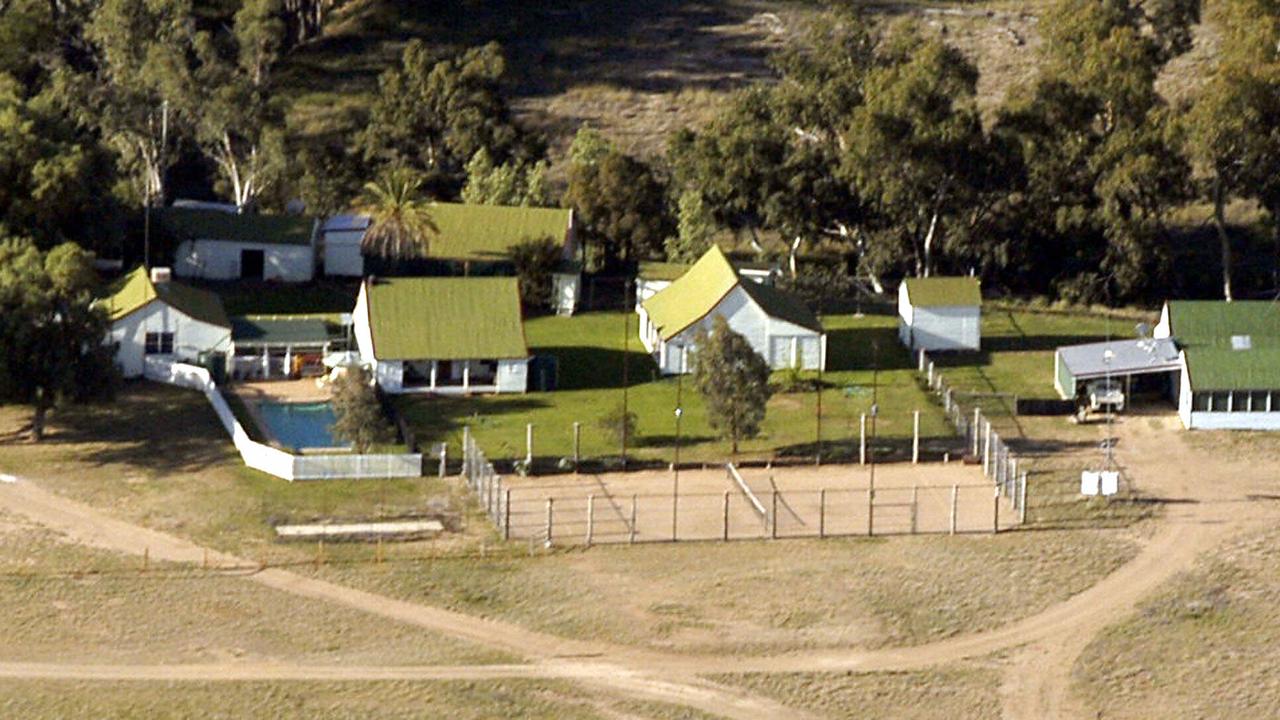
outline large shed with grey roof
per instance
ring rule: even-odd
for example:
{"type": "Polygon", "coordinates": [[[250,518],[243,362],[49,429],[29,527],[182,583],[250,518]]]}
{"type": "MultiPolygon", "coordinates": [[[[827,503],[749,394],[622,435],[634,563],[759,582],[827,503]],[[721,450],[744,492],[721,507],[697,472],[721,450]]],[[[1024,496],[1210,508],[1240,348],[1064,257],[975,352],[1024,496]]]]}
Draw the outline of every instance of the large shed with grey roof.
{"type": "Polygon", "coordinates": [[[811,370],[824,369],[826,361],[826,335],[817,317],[797,298],[770,286],[751,280],[744,280],[718,247],[714,246],[682,275],[638,305],[640,339],[664,374],[681,374],[691,370],[689,353],[694,350],[698,332],[710,329],[713,318],[718,315],[725,317],[731,329],[745,337],[756,351],[776,370],[795,368],[811,370]]]}
{"type": "Polygon", "coordinates": [[[1280,429],[1280,305],[1270,301],[1169,301],[1165,305],[1154,334],[1158,338],[1172,338],[1179,346],[1182,370],[1177,397],[1180,418],[1187,429],[1234,429],[1267,430],[1280,429]]]}
{"type": "Polygon", "coordinates": [[[367,278],[362,285],[353,314],[353,331],[362,360],[374,366],[377,383],[388,393],[420,392],[446,394],[526,392],[530,354],[525,339],[517,279],[513,278],[414,277],[410,278],[367,278]]]}
{"type": "Polygon", "coordinates": [[[981,344],[981,293],[978,279],[971,277],[928,277],[906,279],[899,286],[898,312],[900,341],[913,351],[977,351],[981,344]]]}

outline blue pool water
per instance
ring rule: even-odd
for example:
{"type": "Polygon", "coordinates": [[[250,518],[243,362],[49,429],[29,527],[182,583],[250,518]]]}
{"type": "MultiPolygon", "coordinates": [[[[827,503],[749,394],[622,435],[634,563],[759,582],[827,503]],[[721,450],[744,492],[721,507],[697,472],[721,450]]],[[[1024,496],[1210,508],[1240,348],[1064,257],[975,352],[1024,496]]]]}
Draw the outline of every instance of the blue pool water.
{"type": "Polygon", "coordinates": [[[350,447],[349,443],[338,442],[330,435],[330,430],[336,419],[331,404],[327,402],[295,403],[263,402],[258,407],[261,416],[272,436],[284,446],[292,449],[350,447]]]}

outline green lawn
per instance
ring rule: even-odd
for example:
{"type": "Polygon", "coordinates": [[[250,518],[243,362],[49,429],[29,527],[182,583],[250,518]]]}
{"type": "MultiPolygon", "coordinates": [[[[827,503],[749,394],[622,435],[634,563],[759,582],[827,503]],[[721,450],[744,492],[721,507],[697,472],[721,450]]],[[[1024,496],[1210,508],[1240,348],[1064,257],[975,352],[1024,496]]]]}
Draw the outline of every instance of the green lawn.
{"type": "MultiPolygon", "coordinates": [[[[535,455],[550,460],[572,454],[572,425],[581,422],[583,457],[617,455],[621,448],[597,426],[600,418],[623,401],[624,313],[600,312],[571,317],[537,317],[526,321],[526,335],[533,353],[555,355],[559,364],[559,389],[553,392],[461,398],[402,397],[397,402],[423,442],[446,441],[456,448],[464,426],[470,424],[484,450],[493,458],[518,458],[525,453],[525,423],[535,425],[535,455]]],[[[912,434],[912,410],[922,410],[922,435],[927,438],[951,438],[952,432],[934,401],[919,388],[908,354],[896,340],[896,317],[884,314],[861,317],[842,315],[823,318],[829,333],[828,371],[824,376],[822,437],[826,454],[855,454],[861,416],[873,402],[873,377],[879,404],[878,436],[904,448],[912,434]]],[[[636,317],[627,314],[626,358],[628,407],[638,416],[637,436],[630,441],[629,456],[668,461],[674,453],[676,393],[682,394],[681,461],[718,461],[729,456],[729,444],[717,438],[708,423],[703,403],[688,379],[662,378],[636,337],[636,317]]],[[[760,458],[792,454],[812,454],[817,432],[816,392],[774,394],[760,437],[742,443],[743,456],[760,458]]]]}

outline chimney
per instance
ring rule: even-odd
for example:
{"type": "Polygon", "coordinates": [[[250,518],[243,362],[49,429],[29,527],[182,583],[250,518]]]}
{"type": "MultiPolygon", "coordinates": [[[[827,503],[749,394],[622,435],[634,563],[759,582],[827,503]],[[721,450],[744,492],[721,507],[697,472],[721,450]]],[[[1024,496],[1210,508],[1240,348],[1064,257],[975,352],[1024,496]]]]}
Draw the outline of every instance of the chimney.
{"type": "Polygon", "coordinates": [[[170,267],[153,267],[150,272],[150,279],[153,284],[164,284],[170,282],[172,274],[170,267]]]}

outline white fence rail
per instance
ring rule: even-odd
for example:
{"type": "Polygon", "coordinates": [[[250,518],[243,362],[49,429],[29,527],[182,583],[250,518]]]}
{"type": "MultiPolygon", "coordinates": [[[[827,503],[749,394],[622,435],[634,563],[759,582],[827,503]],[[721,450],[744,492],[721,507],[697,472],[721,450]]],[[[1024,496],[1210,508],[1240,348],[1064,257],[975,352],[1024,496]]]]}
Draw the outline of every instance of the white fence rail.
{"type": "Polygon", "coordinates": [[[287,480],[395,478],[420,476],[422,472],[422,454],[332,455],[295,455],[253,440],[234,416],[228,404],[205,368],[148,356],[144,365],[144,377],[152,381],[199,390],[204,393],[247,466],[287,480]]]}

